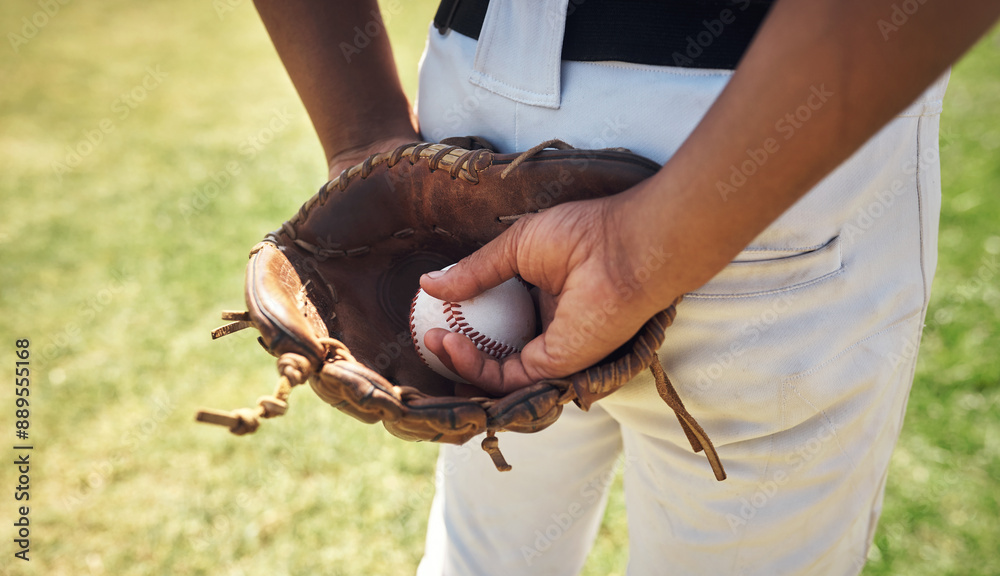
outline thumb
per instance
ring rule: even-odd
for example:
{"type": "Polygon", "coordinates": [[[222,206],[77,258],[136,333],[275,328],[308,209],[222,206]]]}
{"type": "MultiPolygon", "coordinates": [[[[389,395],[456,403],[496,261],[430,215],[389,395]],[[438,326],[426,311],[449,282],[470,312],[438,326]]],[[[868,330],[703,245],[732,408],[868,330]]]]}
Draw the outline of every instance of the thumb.
{"type": "Polygon", "coordinates": [[[515,225],[486,245],[445,271],[435,271],[421,276],[420,285],[430,296],[443,300],[456,302],[470,299],[489,289],[497,286],[518,274],[516,258],[517,241],[521,226],[515,225]]]}

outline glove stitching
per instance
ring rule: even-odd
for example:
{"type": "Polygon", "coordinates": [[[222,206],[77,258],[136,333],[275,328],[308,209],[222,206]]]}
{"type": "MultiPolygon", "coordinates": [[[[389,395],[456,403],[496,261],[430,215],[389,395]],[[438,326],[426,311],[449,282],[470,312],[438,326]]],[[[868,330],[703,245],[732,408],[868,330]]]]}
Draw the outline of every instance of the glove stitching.
{"type": "MultiPolygon", "coordinates": [[[[390,169],[405,157],[413,166],[423,157],[428,159],[428,168],[431,172],[447,168],[452,178],[461,178],[473,184],[478,184],[480,171],[493,165],[493,153],[487,149],[467,150],[455,145],[446,146],[432,143],[403,144],[387,154],[379,153],[367,157],[362,163],[344,169],[338,177],[321,187],[318,193],[305,202],[292,219],[282,225],[282,229],[297,246],[315,255],[326,258],[353,257],[362,256],[370,252],[370,246],[363,246],[347,250],[319,247],[298,238],[297,227],[305,221],[314,208],[324,205],[329,199],[331,191],[335,188],[344,192],[356,176],[365,179],[370,176],[375,167],[383,163],[390,169]],[[486,158],[485,166],[477,166],[486,158]],[[457,156],[455,151],[462,151],[457,156]]],[[[391,234],[396,238],[404,238],[416,233],[411,227],[391,234]]],[[[452,233],[439,227],[434,227],[433,232],[452,237],[452,233]]],[[[273,232],[267,239],[276,245],[281,244],[273,232]]]]}

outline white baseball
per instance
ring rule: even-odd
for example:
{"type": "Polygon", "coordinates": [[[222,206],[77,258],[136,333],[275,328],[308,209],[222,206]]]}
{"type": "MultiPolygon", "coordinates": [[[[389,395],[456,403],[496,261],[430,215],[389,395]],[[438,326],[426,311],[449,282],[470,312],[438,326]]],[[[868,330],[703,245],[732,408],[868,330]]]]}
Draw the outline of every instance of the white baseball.
{"type": "Polygon", "coordinates": [[[435,372],[452,380],[462,382],[467,382],[444,365],[439,358],[425,347],[424,336],[431,328],[441,328],[468,336],[479,348],[499,360],[514,352],[520,351],[535,335],[536,324],[534,303],[526,286],[521,280],[514,278],[471,299],[459,302],[447,302],[431,297],[420,288],[412,301],[409,320],[413,343],[421,359],[435,372]]]}

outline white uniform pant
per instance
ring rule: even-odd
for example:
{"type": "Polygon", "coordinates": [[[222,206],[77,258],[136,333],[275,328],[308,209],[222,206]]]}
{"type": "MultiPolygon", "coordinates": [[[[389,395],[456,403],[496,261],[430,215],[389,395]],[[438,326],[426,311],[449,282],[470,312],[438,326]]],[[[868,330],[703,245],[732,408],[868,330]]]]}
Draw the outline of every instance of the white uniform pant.
{"type": "MultiPolygon", "coordinates": [[[[650,375],[641,376],[585,413],[570,405],[550,429],[531,435],[501,433],[500,446],[514,471],[499,474],[474,440],[462,447],[442,445],[421,575],[578,574],[597,533],[614,472],[623,471],[629,530],[629,575],[855,574],[861,571],[877,525],[890,457],[901,428],[935,264],[940,192],[937,135],[946,76],[763,232],[709,283],[685,297],[659,355],[683,402],[713,440],[730,478],[717,483],[703,454],[693,453],[672,411],[660,400],[650,375]]],[[[482,135],[505,152],[521,151],[548,138],[559,138],[581,148],[625,147],[663,163],[676,151],[728,81],[730,72],[603,62],[559,62],[566,0],[491,3],[479,42],[453,32],[443,36],[432,28],[421,68],[418,114],[425,140],[461,135],[482,135]]],[[[736,186],[761,163],[796,145],[797,129],[837,95],[821,84],[802,94],[802,105],[776,121],[778,150],[751,150],[725,183],[736,186]]],[[[664,262],[653,254],[630,281],[637,281],[664,262]]]]}

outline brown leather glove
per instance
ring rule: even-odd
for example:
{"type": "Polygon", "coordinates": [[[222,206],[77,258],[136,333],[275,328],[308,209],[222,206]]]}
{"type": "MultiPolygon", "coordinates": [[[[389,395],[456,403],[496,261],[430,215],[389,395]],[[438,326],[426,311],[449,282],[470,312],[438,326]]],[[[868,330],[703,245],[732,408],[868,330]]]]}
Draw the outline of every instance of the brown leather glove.
{"type": "Polygon", "coordinates": [[[408,322],[409,308],[422,274],[452,264],[489,242],[520,217],[563,202],[598,198],[624,191],[658,171],[659,164],[621,149],[578,150],[558,141],[545,142],[521,154],[497,154],[487,142],[477,138],[455,138],[438,143],[414,143],[372,156],[323,186],[290,220],[252,249],[246,275],[245,296],[248,312],[224,312],[223,318],[234,322],[212,331],[214,339],[252,325],[260,331],[262,345],[278,359],[279,384],[274,396],[259,398],[257,408],[231,412],[201,411],[197,420],[224,425],[237,435],[255,431],[260,420],[285,413],[290,388],[307,381],[325,402],[367,423],[382,422],[391,433],[404,439],[462,444],[481,432],[488,432],[483,445],[500,471],[510,469],[497,448],[496,431],[535,432],[552,424],[570,400],[586,410],[597,400],[617,390],[643,370],[652,368],[661,397],[673,408],[695,451],[705,450],[719,481],[726,476],[709,438],[684,408],[659,363],[656,353],[675,314],[674,305],[652,317],[632,339],[595,366],[567,377],[541,381],[501,398],[468,398],[455,396],[455,384],[430,370],[413,347],[408,322]]]}

